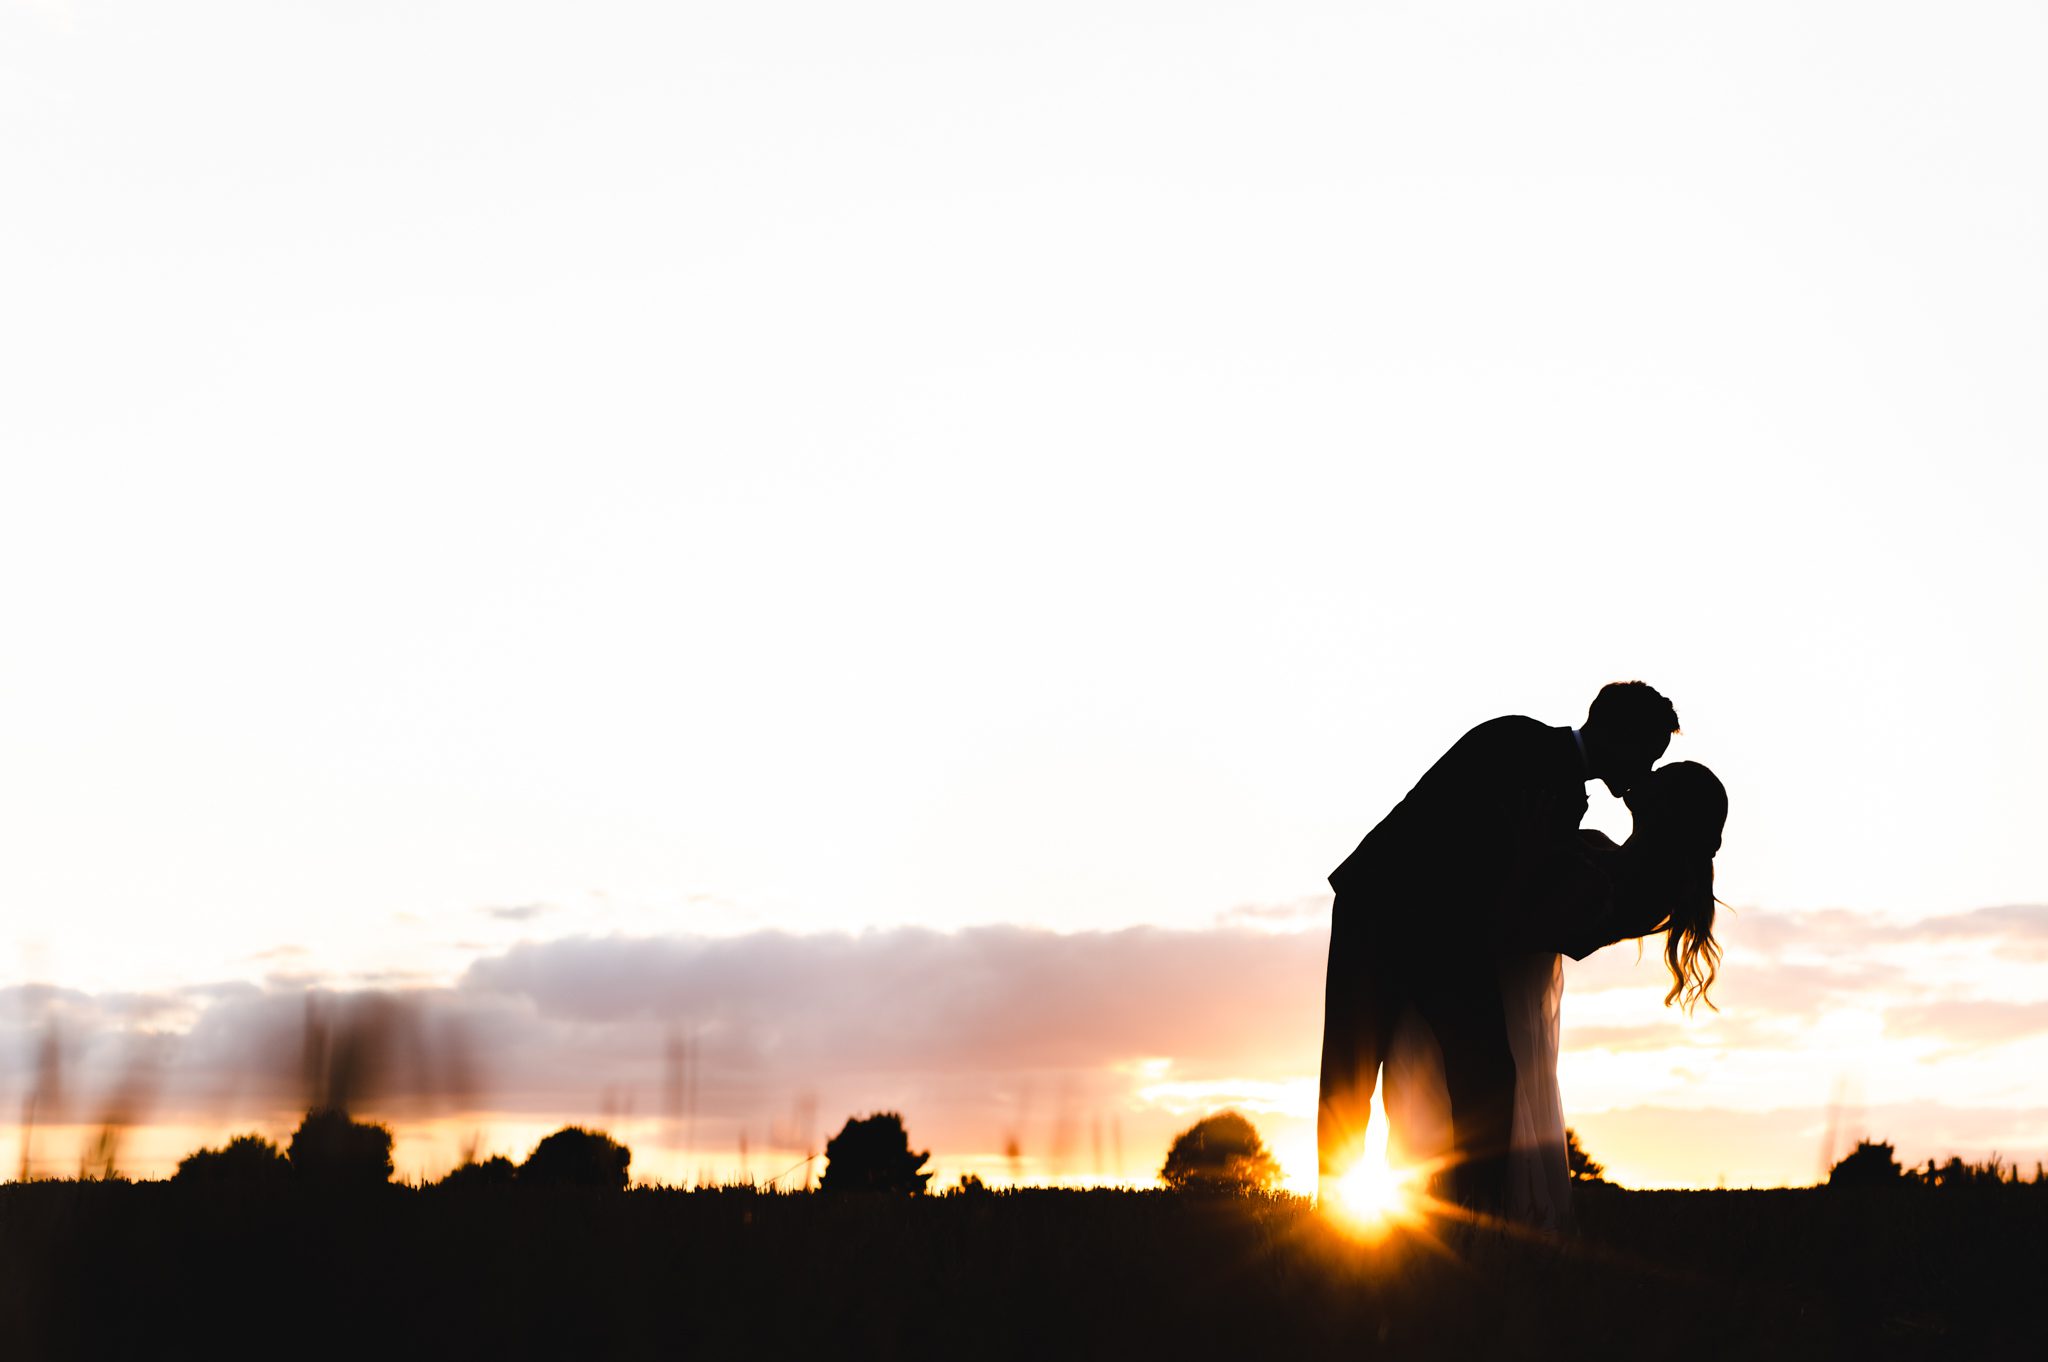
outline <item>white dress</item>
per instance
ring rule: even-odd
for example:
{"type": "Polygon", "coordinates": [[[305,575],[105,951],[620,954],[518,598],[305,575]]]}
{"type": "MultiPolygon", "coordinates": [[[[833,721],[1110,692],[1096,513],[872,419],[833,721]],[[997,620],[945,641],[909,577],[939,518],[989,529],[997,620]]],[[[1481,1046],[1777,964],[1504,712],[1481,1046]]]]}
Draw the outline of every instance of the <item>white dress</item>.
{"type": "MultiPolygon", "coordinates": [[[[1509,1040],[1517,1073],[1509,1167],[1508,1210],[1522,1224],[1559,1232],[1570,1226],[1571,1212],[1564,1118],[1557,1074],[1563,977],[1560,955],[1545,953],[1506,957],[1499,970],[1509,1040]]],[[[1452,1151],[1449,1101],[1438,1044],[1427,1025],[1411,1010],[1403,1015],[1385,1059],[1382,1092],[1388,1124],[1388,1158],[1395,1167],[1414,1167],[1448,1159],[1452,1151]]]]}

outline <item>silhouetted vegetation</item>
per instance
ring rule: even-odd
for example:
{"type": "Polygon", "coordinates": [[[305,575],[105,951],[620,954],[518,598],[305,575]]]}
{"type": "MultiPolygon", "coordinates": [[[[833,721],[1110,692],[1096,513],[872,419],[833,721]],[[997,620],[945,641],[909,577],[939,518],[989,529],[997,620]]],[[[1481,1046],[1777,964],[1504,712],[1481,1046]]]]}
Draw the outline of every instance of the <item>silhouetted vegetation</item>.
{"type": "Polygon", "coordinates": [[[1904,1174],[1893,1146],[1888,1142],[1867,1141],[1860,1141],[1852,1152],[1837,1163],[1830,1171],[1827,1185],[1832,1188],[1894,1187],[1903,1185],[1904,1174]]]}
{"type": "Polygon", "coordinates": [[[838,1133],[829,1140],[825,1148],[826,1166],[819,1190],[829,1192],[854,1191],[922,1195],[932,1174],[921,1170],[931,1153],[911,1151],[901,1115],[884,1111],[865,1118],[850,1118],[838,1133]]]}
{"type": "Polygon", "coordinates": [[[182,1185],[212,1188],[241,1187],[281,1187],[290,1179],[292,1170],[289,1160],[274,1144],[254,1133],[235,1137],[221,1148],[202,1148],[181,1160],[173,1180],[182,1185]]]}
{"type": "MultiPolygon", "coordinates": [[[[1909,1171],[1907,1175],[1924,1186],[1946,1188],[1995,1186],[2023,1181],[2015,1164],[2005,1162],[1994,1154],[1987,1162],[1979,1164],[1968,1163],[1958,1157],[1951,1157],[1945,1164],[1930,1159],[1923,1168],[1909,1171]]],[[[2041,1180],[2044,1172],[2038,1163],[2035,1170],[2035,1181],[2041,1180]]]]}
{"type": "Polygon", "coordinates": [[[345,1112],[333,1109],[308,1112],[291,1139],[287,1153],[295,1178],[302,1184],[337,1190],[353,1190],[388,1184],[393,1171],[391,1130],[381,1125],[353,1120],[345,1112]]]}
{"type": "MultiPolygon", "coordinates": [[[[1230,1198],[1119,1191],[991,1190],[969,1173],[948,1196],[824,1197],[755,1188],[639,1189],[598,1196],[520,1194],[522,1184],[623,1187],[631,1153],[604,1134],[572,1127],[545,1138],[522,1167],[500,1156],[466,1164],[430,1189],[337,1198],[307,1172],[332,1140],[364,1186],[390,1152],[382,1128],[316,1112],[300,1126],[291,1160],[254,1134],[188,1156],[171,1186],[81,1180],[0,1186],[0,1336],[6,1357],[262,1356],[317,1323],[316,1352],[519,1357],[870,1356],[995,1359],[1227,1355],[1331,1358],[1606,1357],[1654,1351],[1662,1362],[1734,1357],[2015,1357],[2048,1355],[2048,1316],[2034,1304],[2048,1269],[2048,1180],[1995,1159],[1900,1170],[1890,1145],[1866,1141],[1831,1188],[1761,1192],[1629,1192],[1588,1178],[1575,1199],[1581,1233],[1556,1239],[1457,1226],[1435,1244],[1402,1233],[1370,1245],[1339,1235],[1302,1200],[1230,1182],[1230,1198]],[[1672,1330],[1672,1283],[1706,1304],[1672,1330]],[[1841,1194],[1865,1175],[1873,1185],[1931,1189],[1881,1197],[1841,1194]],[[510,1188],[509,1195],[444,1195],[440,1188],[510,1188]]],[[[1176,1140],[1189,1185],[1207,1185],[1218,1167],[1254,1177],[1269,1157],[1248,1120],[1222,1112],[1176,1140]]],[[[840,1132],[882,1131],[876,1143],[925,1186],[899,1116],[884,1112],[840,1132]]],[[[858,1167],[859,1140],[834,1151],[841,1179],[858,1167]]]]}
{"type": "Polygon", "coordinates": [[[524,1186],[579,1187],[618,1191],[626,1189],[631,1156],[629,1149],[606,1134],[571,1125],[544,1137],[517,1171],[517,1181],[524,1186]]]}
{"type": "Polygon", "coordinates": [[[1251,1122],[1232,1110],[1205,1117],[1173,1140],[1159,1177],[1170,1188],[1181,1191],[1235,1192],[1268,1190],[1278,1182],[1279,1168],[1251,1122]]]}
{"type": "Polygon", "coordinates": [[[1339,1237],[1299,1199],[1283,1196],[1188,1197],[1161,1191],[993,1191],[977,1196],[865,1197],[637,1188],[617,1195],[449,1195],[397,1186],[380,1196],[194,1196],[162,1183],[48,1182],[0,1186],[0,1353],[11,1359],[261,1357],[283,1350],[352,1357],[961,1359],[1286,1357],[1307,1359],[1654,1358],[1659,1360],[2048,1357],[2048,1315],[2037,1302],[2048,1268],[2048,1184],[1976,1184],[1917,1195],[1866,1197],[1812,1189],[1764,1192],[1633,1192],[1592,1184],[1577,1197],[1580,1234],[1555,1239],[1461,1229],[1436,1247],[1402,1235],[1376,1246],[1339,1237]]]}
{"type": "Polygon", "coordinates": [[[480,1162],[469,1161],[452,1170],[434,1185],[441,1188],[466,1189],[509,1187],[516,1182],[518,1168],[505,1156],[492,1156],[480,1162]]]}
{"type": "Polygon", "coordinates": [[[1575,1130],[1566,1128],[1566,1146],[1568,1174],[1574,1183],[1604,1183],[1604,1165],[1593,1160],[1584,1149],[1575,1130]]]}
{"type": "MultiPolygon", "coordinates": [[[[2027,1184],[2017,1165],[2003,1160],[1994,1154],[1985,1162],[1975,1164],[1954,1156],[1944,1162],[1931,1159],[1921,1168],[1906,1168],[1901,1165],[1890,1142],[1865,1140],[1831,1169],[1827,1185],[1831,1188],[1891,1188],[1920,1187],[1951,1190],[2027,1184]]],[[[2048,1173],[2037,1163],[2032,1181],[2035,1185],[2048,1185],[2048,1173]]]]}

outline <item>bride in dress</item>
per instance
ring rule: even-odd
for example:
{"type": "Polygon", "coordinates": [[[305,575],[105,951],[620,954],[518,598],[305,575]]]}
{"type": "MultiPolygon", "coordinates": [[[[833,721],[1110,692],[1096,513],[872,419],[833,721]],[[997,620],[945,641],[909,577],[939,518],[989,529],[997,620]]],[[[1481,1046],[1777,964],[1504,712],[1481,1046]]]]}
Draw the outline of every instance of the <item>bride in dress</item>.
{"type": "MultiPolygon", "coordinates": [[[[1618,845],[1597,831],[1584,830],[1569,857],[1524,850],[1520,899],[1505,910],[1510,927],[1498,959],[1499,980],[1516,1075],[1508,1192],[1508,1213],[1519,1222],[1555,1232],[1570,1227],[1571,1214],[1564,1114],[1557,1076],[1564,954],[1580,960],[1605,945],[1662,932],[1672,986],[1664,1001],[1690,1009],[1706,999],[1721,957],[1714,936],[1713,864],[1727,814],[1726,791],[1710,769],[1696,762],[1674,762],[1656,770],[1627,796],[1635,825],[1628,842],[1618,845]]],[[[1438,1045],[1428,1027],[1412,1009],[1403,1015],[1384,1062],[1383,1099],[1388,1125],[1388,1160],[1395,1169],[1441,1168],[1453,1150],[1449,1099],[1438,1045]]]]}

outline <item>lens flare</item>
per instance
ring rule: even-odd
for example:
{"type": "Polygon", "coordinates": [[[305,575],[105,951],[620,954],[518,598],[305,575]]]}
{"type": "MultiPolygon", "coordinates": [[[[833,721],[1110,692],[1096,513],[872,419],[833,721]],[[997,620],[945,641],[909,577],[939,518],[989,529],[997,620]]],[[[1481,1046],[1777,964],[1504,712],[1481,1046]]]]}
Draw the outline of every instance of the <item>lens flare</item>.
{"type": "Polygon", "coordinates": [[[1401,1219],[1412,1210],[1408,1192],[1410,1179],[1384,1162],[1362,1159],[1339,1181],[1338,1198],[1343,1214],[1352,1221],[1363,1226],[1384,1225],[1401,1219]]]}
{"type": "Polygon", "coordinates": [[[1361,1150],[1345,1172],[1337,1179],[1326,1208],[1342,1226],[1355,1233],[1375,1237],[1401,1225],[1418,1224],[1426,1215],[1428,1168],[1397,1166],[1389,1156],[1388,1126],[1380,1094],[1375,1091],[1361,1150]]]}

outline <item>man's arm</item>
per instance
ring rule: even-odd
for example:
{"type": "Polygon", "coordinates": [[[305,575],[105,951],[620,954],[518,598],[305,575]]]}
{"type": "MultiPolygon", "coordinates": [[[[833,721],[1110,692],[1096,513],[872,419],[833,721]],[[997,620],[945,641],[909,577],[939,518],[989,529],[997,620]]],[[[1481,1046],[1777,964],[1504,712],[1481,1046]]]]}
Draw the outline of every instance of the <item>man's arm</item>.
{"type": "Polygon", "coordinates": [[[1658,900],[1642,893],[1632,880],[1635,869],[1628,850],[1595,830],[1580,833],[1581,856],[1591,877],[1578,881],[1579,891],[1560,894],[1554,913],[1557,933],[1564,939],[1559,949],[1575,960],[1582,960],[1606,946],[1651,935],[1668,926],[1668,909],[1658,900]]]}

